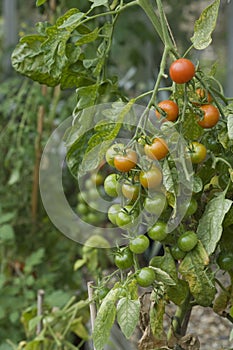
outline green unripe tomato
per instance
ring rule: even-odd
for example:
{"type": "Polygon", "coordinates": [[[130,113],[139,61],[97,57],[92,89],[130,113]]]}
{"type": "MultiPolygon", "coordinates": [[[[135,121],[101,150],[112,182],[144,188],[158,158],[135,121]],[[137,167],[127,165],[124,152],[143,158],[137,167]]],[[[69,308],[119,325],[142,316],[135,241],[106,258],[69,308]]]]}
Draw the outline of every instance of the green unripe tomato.
{"type": "Polygon", "coordinates": [[[116,225],[120,227],[129,226],[133,225],[134,224],[136,219],[137,219],[137,214],[139,214],[135,211],[133,212],[129,212],[132,210],[132,206],[130,205],[128,205],[121,209],[121,211],[117,214],[116,221],[116,225]]]}
{"type": "Polygon", "coordinates": [[[118,214],[121,210],[121,205],[119,204],[113,204],[113,205],[109,207],[108,212],[108,218],[111,223],[115,225],[116,225],[116,219],[118,215],[118,214]]]}
{"type": "Polygon", "coordinates": [[[186,254],[186,253],[179,248],[178,245],[175,245],[171,247],[171,253],[173,257],[175,260],[179,260],[183,259],[186,254]]]}
{"type": "Polygon", "coordinates": [[[133,265],[134,261],[133,260],[133,254],[129,249],[127,246],[126,248],[122,248],[116,253],[114,261],[116,266],[120,269],[123,270],[129,268],[133,265]]]}
{"type": "Polygon", "coordinates": [[[164,222],[158,221],[148,230],[148,235],[152,240],[159,241],[159,242],[163,240],[167,237],[167,226],[164,222]]]}
{"type": "Polygon", "coordinates": [[[83,215],[87,214],[88,212],[88,207],[85,203],[81,202],[77,205],[76,209],[78,213],[78,214],[83,215]]]}
{"type": "Polygon", "coordinates": [[[191,251],[197,244],[198,243],[198,239],[196,233],[193,231],[186,231],[185,233],[181,234],[181,235],[178,239],[177,245],[182,251],[187,252],[191,251]]]}
{"type": "Polygon", "coordinates": [[[157,216],[160,216],[163,211],[167,208],[167,202],[166,197],[163,193],[157,192],[153,194],[153,197],[146,197],[145,201],[144,202],[144,208],[148,213],[153,214],[157,216]]]}
{"type": "Polygon", "coordinates": [[[111,197],[117,197],[118,195],[118,187],[119,185],[117,179],[117,174],[114,173],[107,176],[104,182],[104,189],[106,193],[107,194],[111,197]]]}
{"type": "Polygon", "coordinates": [[[221,269],[225,271],[229,271],[233,270],[233,253],[229,252],[221,251],[218,256],[217,259],[217,263],[221,269]]]}
{"type": "Polygon", "coordinates": [[[195,213],[198,207],[198,204],[195,198],[192,197],[190,201],[191,202],[186,202],[183,207],[185,211],[185,218],[187,218],[195,213]]]}
{"type": "Polygon", "coordinates": [[[139,235],[130,241],[129,247],[132,252],[136,254],[140,254],[146,251],[146,250],[149,246],[149,239],[144,235],[139,235]]]}
{"type": "Polygon", "coordinates": [[[137,282],[140,286],[145,288],[150,286],[151,285],[152,285],[155,280],[155,273],[153,269],[148,267],[143,267],[145,268],[140,269],[137,274],[136,277],[137,282]]]}

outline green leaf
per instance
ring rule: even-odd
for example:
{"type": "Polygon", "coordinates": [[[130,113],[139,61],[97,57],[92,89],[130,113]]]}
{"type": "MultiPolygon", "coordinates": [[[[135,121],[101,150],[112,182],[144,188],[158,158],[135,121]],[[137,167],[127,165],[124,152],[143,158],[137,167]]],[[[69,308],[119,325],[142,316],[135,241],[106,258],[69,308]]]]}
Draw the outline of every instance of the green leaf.
{"type": "Polygon", "coordinates": [[[155,256],[155,257],[151,259],[150,264],[151,265],[155,268],[160,269],[165,272],[167,276],[165,277],[169,276],[169,279],[161,278],[161,275],[158,275],[158,279],[165,284],[166,288],[166,291],[168,296],[171,301],[180,306],[185,299],[189,291],[187,283],[184,281],[179,279],[178,277],[175,260],[173,258],[168,247],[167,249],[166,247],[164,256],[155,256]]]}
{"type": "Polygon", "coordinates": [[[233,140],[233,114],[229,114],[227,118],[227,124],[228,136],[230,140],[233,140]]]}
{"type": "Polygon", "coordinates": [[[88,332],[83,323],[83,317],[77,317],[72,323],[70,329],[73,332],[79,337],[82,339],[87,340],[88,340],[89,336],[88,332]]]}
{"type": "Polygon", "coordinates": [[[55,290],[55,291],[50,294],[51,295],[46,296],[45,301],[46,299],[46,303],[52,307],[62,307],[67,303],[70,298],[70,294],[67,292],[62,291],[64,290],[55,290]]]}
{"type": "Polygon", "coordinates": [[[94,85],[84,86],[81,87],[76,90],[77,96],[77,107],[76,105],[77,110],[81,110],[94,105],[97,98],[97,95],[99,87],[97,84],[92,84],[94,85]]]}
{"type": "Polygon", "coordinates": [[[117,320],[120,327],[123,333],[127,339],[129,339],[133,333],[136,327],[139,320],[140,310],[140,301],[138,300],[132,300],[126,297],[120,299],[117,305],[117,320]]]}
{"type": "Polygon", "coordinates": [[[182,126],[183,130],[183,136],[188,139],[191,140],[197,140],[204,132],[203,128],[198,124],[196,118],[196,114],[194,113],[187,113],[185,116],[182,126]]]}
{"type": "Polygon", "coordinates": [[[168,286],[175,285],[176,283],[167,272],[166,272],[160,268],[156,267],[150,266],[154,271],[156,276],[156,280],[157,280],[163,283],[168,286]]]}
{"type": "Polygon", "coordinates": [[[28,329],[29,332],[33,331],[37,326],[40,321],[42,320],[43,316],[44,315],[40,315],[38,316],[37,316],[29,320],[28,329]]]}
{"type": "Polygon", "coordinates": [[[199,241],[196,247],[191,251],[187,253],[185,257],[182,261],[179,267],[179,271],[186,281],[188,282],[191,294],[192,294],[198,304],[202,306],[210,306],[216,294],[216,290],[213,281],[214,281],[214,277],[211,271],[208,270],[207,266],[209,262],[209,258],[208,255],[200,241],[199,241]]]}
{"type": "Polygon", "coordinates": [[[80,259],[76,260],[76,261],[74,265],[74,271],[78,270],[79,269],[86,264],[86,259],[80,259]]]}
{"type": "Polygon", "coordinates": [[[103,350],[104,346],[107,342],[109,338],[111,329],[114,323],[116,315],[116,302],[118,299],[121,291],[122,290],[117,288],[110,290],[110,291],[104,299],[98,311],[97,316],[95,320],[95,322],[93,334],[93,340],[96,350],[103,350]]]}
{"type": "Polygon", "coordinates": [[[77,27],[80,21],[85,15],[85,14],[81,12],[77,12],[68,17],[58,28],[58,29],[71,28],[77,27]]]}
{"type": "Polygon", "coordinates": [[[214,2],[205,9],[203,11],[200,17],[195,23],[194,30],[194,34],[191,40],[193,42],[194,46],[195,49],[202,50],[209,46],[212,41],[211,35],[213,31],[215,28],[218,15],[218,12],[220,4],[220,0],[215,0],[214,2]]]}
{"type": "Polygon", "coordinates": [[[38,250],[34,252],[26,258],[25,263],[25,272],[30,272],[33,267],[40,264],[43,260],[45,253],[45,249],[43,248],[39,248],[38,250]]]}
{"type": "Polygon", "coordinates": [[[37,8],[38,7],[44,4],[47,0],[37,0],[36,3],[37,8]]]}
{"type": "MultiPolygon", "coordinates": [[[[80,36],[75,43],[75,45],[81,46],[82,45],[95,41],[98,37],[99,33],[99,29],[97,28],[96,27],[93,31],[83,35],[80,35],[80,36]]],[[[96,60],[95,58],[94,60],[96,60]]]]}
{"type": "Polygon", "coordinates": [[[203,187],[203,183],[201,178],[198,176],[194,175],[193,180],[193,191],[194,193],[198,193],[202,191],[203,187]]]}
{"type": "Polygon", "coordinates": [[[14,231],[12,226],[8,224],[7,224],[0,226],[0,242],[2,242],[9,243],[14,241],[15,240],[15,236],[14,231]]]}
{"type": "Polygon", "coordinates": [[[108,0],[88,0],[93,3],[91,7],[94,8],[100,6],[104,6],[102,5],[106,6],[108,2],[108,0]]]}
{"type": "Polygon", "coordinates": [[[225,194],[223,191],[211,200],[209,202],[206,206],[205,210],[199,222],[197,230],[197,236],[201,241],[208,255],[210,255],[214,252],[222,234],[222,223],[226,214],[232,205],[232,201],[228,199],[225,199],[225,194]]]}
{"type": "Polygon", "coordinates": [[[0,214],[0,224],[3,224],[10,221],[15,217],[15,213],[13,212],[8,212],[10,213],[0,214]]]}

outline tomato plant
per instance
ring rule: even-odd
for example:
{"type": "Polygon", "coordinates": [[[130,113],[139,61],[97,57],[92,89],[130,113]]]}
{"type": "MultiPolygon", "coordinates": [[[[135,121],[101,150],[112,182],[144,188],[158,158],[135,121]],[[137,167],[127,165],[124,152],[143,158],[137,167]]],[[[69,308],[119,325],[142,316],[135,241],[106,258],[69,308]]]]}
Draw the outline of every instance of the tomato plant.
{"type": "Polygon", "coordinates": [[[104,189],[107,194],[111,197],[117,197],[118,195],[119,186],[118,185],[118,179],[117,174],[114,173],[107,176],[104,181],[104,189]]]}
{"type": "Polygon", "coordinates": [[[165,141],[161,138],[155,138],[152,143],[153,144],[146,144],[144,147],[144,151],[147,156],[152,159],[155,159],[160,160],[164,158],[165,158],[168,153],[168,147],[165,141]]]}
{"type": "Polygon", "coordinates": [[[155,166],[152,166],[150,169],[146,170],[141,170],[139,175],[139,179],[141,184],[144,188],[150,189],[159,187],[162,181],[162,174],[159,168],[155,166]]]}
{"type": "Polygon", "coordinates": [[[193,63],[189,60],[185,58],[180,58],[174,61],[173,61],[169,69],[170,76],[173,81],[178,84],[181,84],[189,82],[194,76],[195,74],[195,67],[193,63]]]}
{"type": "Polygon", "coordinates": [[[137,282],[140,286],[145,288],[150,286],[155,280],[155,274],[152,268],[146,267],[145,267],[138,271],[136,278],[137,282]]]}
{"type": "MultiPolygon", "coordinates": [[[[179,109],[177,103],[171,100],[164,100],[158,103],[158,108],[162,110],[164,113],[164,117],[165,117],[167,121],[175,121],[177,118],[179,113],[179,109]]],[[[162,115],[157,109],[156,112],[156,117],[160,119],[162,115]]]]}
{"type": "Polygon", "coordinates": [[[123,270],[129,268],[133,265],[133,255],[131,251],[126,247],[127,248],[122,248],[117,252],[116,252],[114,260],[115,264],[119,269],[123,270]]]}
{"type": "Polygon", "coordinates": [[[198,240],[196,233],[193,231],[186,231],[185,233],[181,234],[179,238],[177,243],[180,250],[185,251],[183,252],[188,252],[192,250],[197,244],[198,240]]]}
{"type": "MultiPolygon", "coordinates": [[[[224,96],[223,87],[215,74],[216,66],[206,69],[201,59],[198,63],[192,50],[203,50],[208,47],[217,18],[220,1],[216,0],[204,10],[195,25],[190,47],[180,49],[170,28],[163,3],[159,0],[153,3],[147,0],[123,1],[92,0],[90,8],[83,10],[73,8],[58,18],[56,22],[38,26],[38,34],[23,37],[13,52],[12,61],[17,71],[42,84],[63,89],[74,89],[77,101],[69,127],[64,134],[64,141],[67,149],[66,163],[75,179],[88,178],[88,173],[99,172],[87,179],[84,188],[78,187],[79,192],[71,206],[76,208],[80,219],[89,223],[87,232],[83,231],[77,239],[82,239],[86,234],[91,236],[82,250],[83,255],[75,264],[77,271],[83,267],[93,274],[98,293],[93,297],[88,289],[90,309],[96,303],[97,313],[96,318],[90,313],[94,327],[92,337],[96,350],[102,350],[108,341],[115,320],[128,340],[140,324],[143,333],[138,345],[139,350],[150,348],[174,349],[186,347],[188,320],[193,306],[211,307],[220,314],[226,314],[232,322],[229,311],[233,304],[232,295],[232,247],[233,149],[233,98],[224,96]],[[144,11],[161,40],[163,49],[156,79],[151,90],[140,92],[137,85],[129,92],[115,72],[119,67],[114,59],[117,48],[119,27],[116,23],[138,6],[144,11]],[[163,322],[167,303],[176,305],[176,312],[171,316],[169,328],[165,330],[163,322]],[[98,255],[103,255],[100,247],[108,249],[108,264],[99,267],[98,255]],[[219,269],[230,276],[230,286],[224,286],[216,273],[219,269]],[[224,304],[219,311],[216,302],[217,284],[224,296],[224,304]],[[90,226],[99,226],[98,234],[93,235],[90,226]],[[146,310],[142,299],[149,295],[146,310]],[[93,236],[96,240],[94,248],[90,243],[93,236]],[[115,249],[123,239],[124,247],[115,249]],[[143,292],[140,287],[149,289],[143,292]],[[106,210],[105,214],[98,210],[106,210]]],[[[60,228],[73,232],[74,219],[70,225],[69,214],[63,222],[60,209],[58,213],[60,228]]],[[[46,188],[53,188],[49,182],[46,188]]],[[[59,149],[56,144],[53,150],[59,149]]]]}
{"type": "Polygon", "coordinates": [[[114,165],[116,169],[122,172],[127,172],[129,171],[136,166],[137,162],[137,155],[135,151],[128,149],[121,154],[116,154],[114,158],[114,165]]]}
{"type": "Polygon", "coordinates": [[[132,252],[136,254],[140,254],[144,252],[149,246],[149,239],[144,235],[140,235],[130,240],[129,247],[132,252]]]}
{"type": "Polygon", "coordinates": [[[153,196],[148,196],[145,198],[144,205],[145,210],[149,213],[152,214],[159,216],[167,207],[167,200],[165,195],[161,192],[157,192],[153,193],[153,196]]]}
{"type": "Polygon", "coordinates": [[[122,193],[125,197],[131,201],[135,201],[138,197],[140,192],[140,187],[138,183],[126,182],[125,181],[122,185],[121,189],[122,193]]]}
{"type": "Polygon", "coordinates": [[[163,241],[167,236],[167,227],[165,223],[160,221],[158,221],[149,229],[148,234],[148,236],[152,239],[156,241],[163,241]]]}
{"type": "Polygon", "coordinates": [[[206,128],[211,128],[215,126],[218,122],[220,117],[219,110],[214,106],[210,104],[206,104],[202,106],[201,105],[200,109],[203,113],[203,118],[198,121],[198,123],[201,127],[206,128]]]}
{"type": "Polygon", "coordinates": [[[196,142],[193,142],[189,145],[190,153],[191,162],[194,164],[198,164],[202,162],[206,159],[207,152],[206,147],[202,144],[198,142],[194,141],[196,142]]]}

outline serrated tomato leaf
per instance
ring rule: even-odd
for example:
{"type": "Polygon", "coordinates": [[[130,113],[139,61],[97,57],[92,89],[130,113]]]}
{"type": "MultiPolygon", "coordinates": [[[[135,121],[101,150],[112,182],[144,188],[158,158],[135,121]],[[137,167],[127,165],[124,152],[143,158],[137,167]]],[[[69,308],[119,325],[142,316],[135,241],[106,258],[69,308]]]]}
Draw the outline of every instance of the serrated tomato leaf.
{"type": "Polygon", "coordinates": [[[117,320],[120,327],[123,333],[127,339],[129,339],[133,333],[137,325],[139,319],[140,311],[140,301],[138,300],[132,300],[126,297],[120,299],[117,305],[117,320]]]}
{"type": "Polygon", "coordinates": [[[222,223],[226,214],[229,210],[232,204],[231,200],[225,198],[225,194],[223,191],[211,200],[209,202],[206,206],[205,210],[199,222],[197,230],[197,236],[201,241],[208,255],[210,255],[214,252],[222,234],[222,223]]]}
{"type": "Polygon", "coordinates": [[[212,272],[208,268],[209,259],[208,255],[200,241],[199,241],[196,247],[192,251],[188,252],[181,263],[179,267],[179,271],[184,278],[189,284],[190,291],[194,298],[197,303],[202,306],[210,306],[216,294],[216,290],[213,281],[214,280],[212,272]]]}
{"type": "Polygon", "coordinates": [[[211,35],[213,31],[215,28],[218,15],[218,12],[220,4],[220,0],[215,0],[213,3],[203,10],[200,17],[195,23],[194,30],[194,34],[191,40],[193,43],[195,49],[202,50],[209,46],[212,41],[211,35]]]}
{"type": "Polygon", "coordinates": [[[107,342],[109,338],[111,329],[114,323],[116,315],[116,303],[119,297],[121,289],[116,289],[111,290],[104,299],[98,311],[97,316],[95,320],[93,335],[93,339],[94,345],[96,350],[103,350],[104,346],[107,342]]]}

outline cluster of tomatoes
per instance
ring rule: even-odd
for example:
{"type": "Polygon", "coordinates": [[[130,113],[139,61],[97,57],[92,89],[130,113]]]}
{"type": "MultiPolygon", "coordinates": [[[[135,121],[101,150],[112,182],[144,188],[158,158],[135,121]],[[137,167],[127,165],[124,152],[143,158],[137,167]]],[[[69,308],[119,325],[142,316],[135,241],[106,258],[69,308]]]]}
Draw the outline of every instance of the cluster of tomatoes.
{"type": "MultiPolygon", "coordinates": [[[[186,253],[190,251],[197,245],[198,241],[195,231],[191,230],[172,234],[168,233],[167,222],[172,210],[167,197],[167,192],[163,185],[163,176],[161,162],[170,154],[168,145],[164,138],[159,135],[152,137],[147,137],[143,134],[138,136],[136,144],[132,142],[127,145],[120,143],[114,143],[105,154],[106,162],[110,167],[111,173],[106,176],[103,185],[105,193],[114,200],[108,210],[107,216],[111,224],[122,229],[127,234],[123,234],[129,241],[128,245],[118,248],[115,254],[115,265],[122,270],[127,269],[135,265],[135,255],[144,253],[148,248],[151,241],[161,242],[169,245],[174,259],[178,260],[183,259],[186,253]],[[140,227],[147,227],[140,234],[140,227]]],[[[195,98],[188,101],[196,112],[196,122],[201,128],[210,129],[218,123],[220,116],[218,108],[214,106],[212,97],[206,89],[200,87],[195,90],[195,98]]],[[[169,71],[172,81],[176,84],[182,84],[190,82],[195,75],[195,67],[189,59],[181,58],[172,63],[169,71]]],[[[156,106],[155,119],[164,122],[179,122],[180,111],[178,102],[171,99],[162,101],[156,106]]],[[[193,164],[198,164],[206,160],[207,152],[205,145],[196,140],[188,141],[188,147],[187,151],[193,164]]],[[[150,267],[144,267],[136,270],[136,278],[139,285],[143,287],[147,287],[152,284],[155,279],[154,269],[150,267]]],[[[197,201],[192,197],[190,203],[185,204],[185,218],[192,216],[197,210],[197,201]]],[[[86,212],[86,208],[80,208],[81,203],[77,209],[86,212]]]]}

